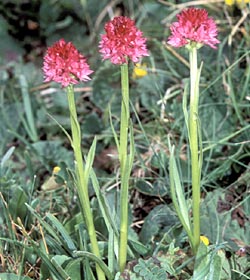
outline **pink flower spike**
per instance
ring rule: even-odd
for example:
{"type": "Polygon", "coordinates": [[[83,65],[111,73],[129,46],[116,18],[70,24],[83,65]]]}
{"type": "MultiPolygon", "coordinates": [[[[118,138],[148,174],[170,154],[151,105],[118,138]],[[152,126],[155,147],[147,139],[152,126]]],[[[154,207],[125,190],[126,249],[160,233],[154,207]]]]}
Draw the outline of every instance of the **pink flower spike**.
{"type": "Polygon", "coordinates": [[[144,38],[142,32],[136,28],[134,21],[127,17],[122,16],[118,16],[113,19],[105,24],[105,28],[106,34],[102,34],[99,46],[101,55],[102,53],[103,60],[110,59],[113,64],[122,64],[127,63],[127,59],[129,58],[135,63],[137,63],[141,57],[149,55],[147,50],[146,43],[146,38],[144,38]]]}
{"type": "Polygon", "coordinates": [[[208,13],[205,9],[189,8],[184,10],[179,14],[177,16],[178,21],[173,23],[170,27],[171,33],[172,33],[168,40],[168,44],[172,45],[173,47],[192,46],[199,47],[205,44],[215,49],[216,47],[215,45],[219,43],[219,40],[216,39],[218,33],[216,25],[213,19],[208,17],[208,13]]]}
{"type": "Polygon", "coordinates": [[[66,43],[63,38],[48,48],[44,58],[43,67],[44,76],[45,82],[54,81],[61,84],[64,88],[65,87],[71,84],[77,84],[81,81],[86,81],[90,80],[89,75],[93,72],[89,67],[84,56],[78,52],[74,45],[70,42],[66,43]]]}

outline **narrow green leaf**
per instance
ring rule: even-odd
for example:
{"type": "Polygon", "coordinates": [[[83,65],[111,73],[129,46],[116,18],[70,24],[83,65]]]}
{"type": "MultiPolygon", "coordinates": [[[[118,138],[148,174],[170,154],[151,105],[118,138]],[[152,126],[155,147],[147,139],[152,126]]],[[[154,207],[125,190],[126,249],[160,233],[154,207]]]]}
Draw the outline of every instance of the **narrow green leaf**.
{"type": "Polygon", "coordinates": [[[64,128],[52,115],[48,114],[48,115],[61,129],[64,133],[68,139],[72,147],[73,147],[73,143],[72,139],[70,135],[64,128]]]}
{"type": "Polygon", "coordinates": [[[226,142],[230,139],[234,137],[239,134],[240,134],[244,131],[249,129],[250,127],[250,125],[247,125],[245,126],[233,133],[227,136],[222,139],[215,142],[216,143],[211,144],[208,146],[204,148],[203,149],[202,151],[204,152],[208,150],[212,149],[220,144],[222,144],[226,142]]]}
{"type": "Polygon", "coordinates": [[[197,121],[197,127],[198,135],[199,151],[199,171],[198,171],[200,176],[199,180],[201,180],[201,173],[203,161],[203,157],[202,142],[202,135],[201,126],[200,119],[198,116],[197,121]]]}
{"type": "Polygon", "coordinates": [[[188,88],[188,84],[186,84],[184,90],[183,98],[182,107],[184,115],[185,122],[187,129],[188,135],[188,139],[190,139],[189,128],[189,120],[187,106],[187,102],[188,88]]]}
{"type": "Polygon", "coordinates": [[[112,274],[114,274],[115,268],[114,269],[115,259],[115,253],[114,242],[115,236],[114,231],[110,225],[108,228],[108,259],[108,264],[109,270],[110,270],[112,274]]]}
{"type": "MultiPolygon", "coordinates": [[[[65,267],[65,270],[68,275],[69,275],[72,280],[80,280],[82,279],[81,274],[81,260],[79,259],[70,259],[65,267]]],[[[85,279],[89,279],[91,278],[87,278],[85,279]]]]}
{"type": "Polygon", "coordinates": [[[15,191],[12,198],[9,200],[8,204],[8,208],[11,215],[12,219],[16,220],[17,217],[19,217],[23,220],[25,219],[27,212],[27,208],[25,207],[25,203],[28,202],[28,197],[25,192],[22,188],[18,186],[15,191]]]}
{"type": "Polygon", "coordinates": [[[64,227],[59,221],[56,217],[49,213],[46,216],[53,225],[61,235],[63,239],[63,240],[67,246],[70,251],[76,250],[77,249],[73,241],[64,227]]]}
{"type": "Polygon", "coordinates": [[[236,99],[236,94],[238,94],[238,90],[237,89],[235,93],[235,87],[233,83],[231,75],[232,75],[231,71],[230,70],[227,74],[227,78],[229,86],[229,94],[231,98],[232,102],[232,104],[234,108],[236,115],[238,118],[241,125],[244,126],[244,120],[242,118],[239,106],[239,102],[236,99]]]}
{"type": "Polygon", "coordinates": [[[55,276],[56,279],[68,280],[67,277],[63,277],[65,276],[61,274],[60,271],[57,270],[54,265],[46,254],[42,252],[38,247],[36,250],[36,251],[39,257],[41,257],[42,260],[45,264],[52,275],[55,276]]]}
{"type": "MultiPolygon", "coordinates": [[[[79,226],[80,248],[80,250],[83,251],[87,251],[88,249],[87,231],[85,228],[83,223],[80,223],[79,226]]],[[[90,262],[88,258],[83,258],[85,259],[77,259],[79,260],[83,263],[84,277],[84,279],[96,280],[94,276],[93,275],[92,268],[90,262]]]]}
{"type": "Polygon", "coordinates": [[[115,235],[118,236],[118,229],[116,224],[115,224],[111,214],[111,210],[108,205],[108,203],[105,196],[101,192],[99,183],[95,173],[93,169],[92,169],[90,173],[90,175],[92,183],[98,202],[102,214],[107,228],[111,228],[110,227],[114,230],[115,235]]]}
{"type": "Polygon", "coordinates": [[[188,210],[180,181],[179,175],[174,156],[174,147],[171,147],[170,140],[169,141],[170,158],[169,163],[169,171],[170,187],[171,195],[174,207],[182,225],[187,233],[190,242],[192,247],[194,246],[193,236],[192,232],[189,218],[188,214],[188,210]]]}
{"type": "Polygon", "coordinates": [[[58,272],[60,273],[63,278],[64,279],[65,279],[69,280],[70,278],[68,274],[66,272],[62,267],[61,265],[61,261],[62,260],[58,259],[58,257],[62,259],[63,263],[65,261],[65,257],[67,258],[67,256],[60,256],[56,255],[57,256],[52,257],[51,262],[55,267],[58,272]]]}
{"type": "Polygon", "coordinates": [[[130,139],[130,147],[129,162],[129,167],[130,173],[133,167],[134,158],[135,152],[134,134],[133,129],[132,121],[130,121],[130,129],[129,127],[130,137],[129,135],[130,139]]]}
{"type": "Polygon", "coordinates": [[[48,249],[49,247],[51,251],[56,252],[60,252],[60,254],[67,254],[68,252],[67,248],[64,248],[62,244],[63,243],[59,241],[55,239],[55,238],[48,234],[46,234],[46,242],[48,249]]]}
{"type": "Polygon", "coordinates": [[[88,258],[98,264],[105,274],[108,279],[111,280],[113,279],[113,276],[107,265],[99,258],[95,255],[87,251],[75,251],[74,254],[75,257],[80,258],[88,258]]]}
{"type": "Polygon", "coordinates": [[[209,263],[207,246],[202,242],[201,242],[195,259],[195,263],[193,275],[192,280],[203,280],[205,279],[209,272],[209,263]]]}
{"type": "Polygon", "coordinates": [[[23,123],[26,128],[27,132],[28,132],[30,137],[34,142],[38,140],[38,137],[36,128],[33,114],[32,109],[32,107],[29,95],[28,86],[27,80],[23,74],[19,74],[19,79],[21,90],[23,100],[24,110],[26,115],[27,121],[23,121],[23,123]]]}
{"type": "Polygon", "coordinates": [[[247,67],[244,78],[244,83],[241,91],[240,102],[240,103],[243,102],[244,98],[247,96],[249,88],[250,78],[250,68],[248,67],[247,67]]]}
{"type": "Polygon", "coordinates": [[[232,271],[240,275],[241,276],[242,276],[245,278],[241,278],[243,279],[241,280],[250,279],[250,277],[249,277],[243,273],[234,269],[232,269],[232,271]]]}
{"type": "Polygon", "coordinates": [[[130,243],[131,247],[133,247],[137,253],[141,255],[142,256],[146,254],[148,254],[146,253],[150,250],[148,248],[138,241],[137,240],[133,240],[129,238],[128,242],[130,243]]]}
{"type": "Polygon", "coordinates": [[[101,192],[99,183],[95,173],[93,169],[92,169],[90,173],[90,175],[93,187],[95,191],[96,196],[98,201],[99,206],[107,228],[108,229],[112,230],[112,231],[114,235],[114,241],[113,239],[114,245],[114,252],[117,256],[118,253],[116,249],[117,248],[119,247],[119,233],[117,225],[114,221],[116,221],[115,220],[112,215],[111,210],[105,196],[101,192]]]}
{"type": "Polygon", "coordinates": [[[109,107],[109,112],[110,124],[113,134],[117,148],[118,152],[119,155],[120,153],[120,146],[117,134],[115,130],[113,125],[111,112],[110,105],[109,107]]]}
{"type": "Polygon", "coordinates": [[[67,280],[66,278],[62,277],[62,276],[54,266],[49,258],[49,256],[43,252],[41,248],[37,246],[39,245],[29,237],[27,236],[29,240],[30,244],[29,245],[25,245],[24,243],[10,239],[6,238],[0,238],[0,240],[3,240],[9,242],[9,243],[17,245],[28,250],[30,250],[30,247],[32,247],[36,254],[40,257],[47,267],[47,268],[56,278],[57,279],[67,280]]]}
{"type": "Polygon", "coordinates": [[[85,165],[84,176],[86,181],[88,182],[89,176],[90,176],[91,168],[92,168],[95,155],[96,145],[96,137],[95,137],[91,146],[88,153],[85,165]]]}
{"type": "Polygon", "coordinates": [[[189,232],[191,232],[190,220],[189,218],[188,209],[183,191],[176,163],[174,155],[174,146],[172,146],[170,150],[170,175],[171,183],[170,185],[171,189],[171,193],[174,198],[175,203],[182,218],[189,232]]]}
{"type": "Polygon", "coordinates": [[[28,147],[29,147],[30,150],[34,151],[34,149],[30,142],[25,139],[26,138],[20,135],[20,134],[13,130],[7,130],[7,132],[11,134],[21,141],[22,142],[28,147]]]}
{"type": "Polygon", "coordinates": [[[5,164],[9,159],[13,153],[15,149],[15,148],[13,145],[12,148],[11,146],[3,156],[0,162],[0,166],[2,169],[5,164]]]}
{"type": "Polygon", "coordinates": [[[121,278],[120,279],[121,273],[119,272],[115,274],[115,276],[114,280],[120,280],[121,278]]]}
{"type": "Polygon", "coordinates": [[[212,262],[211,260],[209,275],[207,279],[208,280],[220,280],[221,278],[222,262],[221,257],[216,253],[213,257],[212,262]]]}
{"type": "Polygon", "coordinates": [[[19,276],[13,273],[0,273],[0,280],[33,280],[30,277],[26,276],[19,276]]]}
{"type": "Polygon", "coordinates": [[[31,206],[26,203],[25,204],[30,212],[31,212],[33,216],[34,215],[35,219],[36,217],[40,223],[48,233],[49,234],[58,242],[60,243],[60,239],[55,231],[53,227],[52,227],[45,221],[44,221],[42,217],[36,213],[36,212],[31,206]]]}
{"type": "MultiPolygon", "coordinates": [[[[2,214],[3,218],[6,222],[6,224],[5,225],[9,236],[11,240],[16,241],[17,235],[16,237],[16,232],[13,227],[12,223],[10,219],[10,213],[9,208],[7,203],[4,199],[2,194],[0,191],[0,197],[2,201],[2,203],[0,204],[2,211],[1,216],[2,214]]],[[[14,255],[17,259],[17,250],[13,245],[13,249],[14,255]]],[[[2,253],[3,248],[4,248],[0,242],[0,252],[2,253]]],[[[1,236],[0,236],[0,240],[4,240],[1,236]]],[[[11,243],[14,244],[16,243],[11,243]]]]}

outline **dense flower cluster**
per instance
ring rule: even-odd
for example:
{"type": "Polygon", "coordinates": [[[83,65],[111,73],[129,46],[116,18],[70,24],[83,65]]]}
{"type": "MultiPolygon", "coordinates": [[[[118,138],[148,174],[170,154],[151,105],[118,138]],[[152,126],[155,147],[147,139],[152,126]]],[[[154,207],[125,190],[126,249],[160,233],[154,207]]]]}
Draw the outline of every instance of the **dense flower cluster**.
{"type": "Polygon", "coordinates": [[[86,81],[90,80],[89,76],[93,71],[89,67],[84,56],[78,52],[74,45],[70,42],[66,43],[63,38],[47,49],[46,54],[44,58],[43,69],[44,74],[45,82],[52,81],[59,83],[64,87],[65,87],[71,84],[76,84],[82,81],[86,81]]]}
{"type": "Polygon", "coordinates": [[[134,21],[127,17],[119,16],[110,21],[106,23],[105,28],[106,34],[101,34],[101,41],[99,46],[103,59],[110,59],[113,64],[120,64],[127,63],[127,59],[130,58],[134,63],[138,62],[140,58],[144,56],[148,56],[148,52],[146,46],[146,38],[144,38],[142,32],[136,28],[134,21]]]}
{"type": "Polygon", "coordinates": [[[172,34],[171,35],[168,40],[168,44],[172,45],[174,47],[180,47],[190,45],[190,44],[199,47],[205,44],[213,48],[217,48],[214,46],[220,42],[216,38],[218,33],[216,25],[213,19],[208,17],[208,13],[205,9],[189,8],[184,10],[179,14],[177,16],[178,21],[173,23],[170,28],[172,34]]]}

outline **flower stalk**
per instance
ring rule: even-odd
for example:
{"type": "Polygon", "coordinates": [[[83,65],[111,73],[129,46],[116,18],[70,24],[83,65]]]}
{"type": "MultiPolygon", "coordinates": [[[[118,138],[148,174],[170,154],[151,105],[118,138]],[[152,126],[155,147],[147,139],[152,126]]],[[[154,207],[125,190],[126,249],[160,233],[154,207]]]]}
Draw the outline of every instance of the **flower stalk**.
{"type": "Polygon", "coordinates": [[[192,187],[192,193],[193,203],[192,207],[193,213],[193,249],[195,254],[198,249],[200,242],[200,188],[201,168],[200,159],[202,155],[198,153],[202,153],[202,148],[199,152],[199,141],[201,144],[201,140],[198,136],[202,134],[198,132],[199,126],[198,106],[199,96],[199,78],[200,74],[197,65],[197,47],[190,47],[189,51],[190,61],[190,102],[189,125],[189,137],[191,156],[191,165],[192,187]]]}
{"type": "Polygon", "coordinates": [[[121,71],[121,77],[122,97],[121,106],[120,129],[120,134],[119,141],[115,131],[112,128],[114,135],[119,155],[121,179],[120,204],[120,238],[118,259],[118,263],[120,272],[123,272],[126,266],[127,256],[128,230],[128,199],[129,179],[133,163],[134,155],[134,148],[133,131],[130,125],[129,94],[128,64],[129,60],[137,64],[141,58],[149,55],[146,46],[146,38],[143,37],[143,33],[135,27],[135,22],[129,18],[124,16],[119,16],[106,23],[104,28],[106,33],[101,35],[101,40],[99,46],[103,60],[109,59],[113,64],[120,65],[121,71]],[[128,155],[128,141],[130,138],[130,152],[128,155]]]}
{"type": "Polygon", "coordinates": [[[168,42],[171,46],[179,48],[184,46],[189,50],[190,68],[190,98],[189,115],[186,106],[186,95],[184,91],[183,107],[185,120],[187,128],[191,155],[192,204],[193,219],[192,222],[192,229],[189,216],[187,214],[189,210],[185,201],[185,196],[183,188],[181,187],[179,175],[175,164],[173,152],[173,147],[171,148],[170,173],[171,192],[174,206],[181,222],[186,231],[194,254],[197,253],[200,242],[200,205],[201,183],[202,153],[202,143],[201,130],[199,122],[198,108],[199,100],[199,84],[201,68],[199,69],[197,65],[197,50],[205,44],[214,49],[219,42],[217,38],[218,31],[215,22],[212,18],[208,17],[208,13],[205,9],[189,8],[183,10],[177,17],[178,21],[173,23],[170,27],[171,33],[168,42]]]}
{"type": "Polygon", "coordinates": [[[129,92],[128,69],[128,64],[121,64],[121,80],[122,92],[121,113],[120,132],[119,155],[120,164],[121,180],[120,206],[120,234],[119,257],[119,267],[121,272],[125,269],[127,257],[127,252],[128,230],[128,197],[129,179],[129,175],[128,146],[128,136],[130,112],[129,107],[129,92]]]}
{"type": "MultiPolygon", "coordinates": [[[[88,192],[88,188],[89,174],[86,173],[83,161],[81,149],[81,132],[79,123],[77,120],[77,114],[76,110],[74,92],[73,85],[69,85],[67,88],[67,93],[70,115],[71,128],[72,136],[72,146],[74,153],[76,164],[77,188],[77,190],[80,202],[81,211],[85,221],[90,240],[92,248],[92,253],[96,256],[100,258],[100,254],[94,225],[92,212],[91,210],[88,192]]],[[[101,268],[96,263],[96,269],[98,280],[105,280],[105,275],[101,268]]]]}

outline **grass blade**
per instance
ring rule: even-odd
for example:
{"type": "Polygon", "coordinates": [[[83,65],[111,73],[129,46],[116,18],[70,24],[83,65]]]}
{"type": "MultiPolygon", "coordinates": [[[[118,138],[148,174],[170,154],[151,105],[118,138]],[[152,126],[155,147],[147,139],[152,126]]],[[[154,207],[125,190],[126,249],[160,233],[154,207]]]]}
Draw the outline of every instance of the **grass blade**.
{"type": "Polygon", "coordinates": [[[65,244],[66,244],[69,250],[72,251],[77,249],[73,241],[63,226],[56,217],[49,213],[48,213],[46,217],[48,218],[48,219],[53,225],[61,235],[65,244]]]}
{"type": "Polygon", "coordinates": [[[107,265],[99,258],[95,255],[87,251],[75,251],[74,254],[75,257],[82,258],[87,258],[93,261],[98,264],[105,274],[108,279],[111,280],[113,279],[113,276],[107,265]]]}

